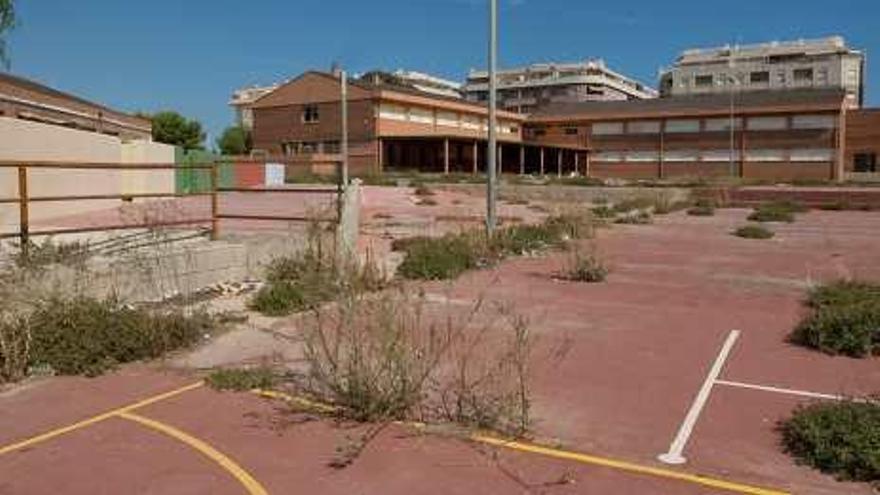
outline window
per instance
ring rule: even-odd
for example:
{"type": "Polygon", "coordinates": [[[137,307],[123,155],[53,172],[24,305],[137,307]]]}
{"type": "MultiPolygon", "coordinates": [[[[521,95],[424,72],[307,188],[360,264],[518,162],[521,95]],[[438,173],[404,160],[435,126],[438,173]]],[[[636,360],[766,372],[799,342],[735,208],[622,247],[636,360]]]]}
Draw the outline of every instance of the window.
{"type": "MultiPolygon", "coordinates": [[[[706,150],[702,152],[702,161],[707,162],[729,162],[730,160],[731,154],[729,149],[719,149],[717,150],[706,150]]],[[[735,161],[740,161],[740,154],[739,150],[734,150],[733,157],[735,161]]]]}
{"type": "Polygon", "coordinates": [[[592,135],[618,135],[623,134],[623,122],[605,122],[603,123],[594,123],[592,126],[592,135]]]}
{"type": "Polygon", "coordinates": [[[450,127],[459,127],[459,118],[458,114],[451,112],[437,112],[437,125],[440,125],[450,127]]]}
{"type": "Polygon", "coordinates": [[[668,133],[695,133],[700,131],[700,121],[696,119],[673,119],[668,121],[667,119],[665,131],[668,133]]]}
{"type": "Polygon", "coordinates": [[[699,75],[695,76],[695,86],[699,87],[703,87],[712,86],[714,80],[713,75],[709,74],[710,75],[699,75]]]}
{"type": "Polygon", "coordinates": [[[308,104],[303,107],[302,121],[305,123],[315,123],[319,122],[319,110],[317,105],[313,104],[308,104]]]}
{"type": "Polygon", "coordinates": [[[787,121],[785,117],[752,117],[747,122],[747,128],[750,130],[783,130],[787,128],[787,121]]]}
{"type": "MultiPolygon", "coordinates": [[[[729,132],[731,125],[731,118],[714,118],[705,120],[705,130],[708,132],[729,132]]],[[[737,118],[733,119],[734,129],[738,130],[742,128],[742,118],[737,118]]]]}
{"type": "Polygon", "coordinates": [[[753,84],[769,84],[770,79],[770,75],[769,71],[757,71],[755,72],[751,72],[750,77],[750,82],[753,84]]]}
{"type": "Polygon", "coordinates": [[[621,162],[623,157],[621,152],[609,152],[598,152],[593,155],[593,161],[598,162],[621,162]]]}
{"type": "Polygon", "coordinates": [[[776,77],[777,83],[781,85],[785,85],[787,79],[787,75],[785,70],[778,70],[776,73],[776,77]]]}
{"type": "Polygon", "coordinates": [[[627,133],[632,134],[655,134],[660,132],[660,121],[632,121],[627,124],[627,133]]]}
{"type": "Polygon", "coordinates": [[[785,150],[762,149],[755,149],[746,151],[746,157],[747,161],[758,162],[775,162],[784,161],[786,157],[786,153],[785,150]]]}
{"type": "Polygon", "coordinates": [[[854,155],[853,172],[866,173],[879,172],[876,153],[870,152],[872,153],[857,153],[854,155]]]}
{"type": "Polygon", "coordinates": [[[659,151],[633,151],[625,154],[625,161],[630,162],[655,162],[659,160],[659,151]]]}
{"type": "Polygon", "coordinates": [[[836,118],[832,115],[797,115],[792,118],[792,129],[832,129],[836,128],[836,118]]]}
{"type": "Polygon", "coordinates": [[[819,68],[817,72],[817,84],[821,86],[827,86],[829,83],[829,72],[828,68],[819,68]]]}
{"type": "Polygon", "coordinates": [[[687,162],[698,161],[699,157],[699,152],[695,150],[667,150],[664,155],[664,161],[675,162],[687,162]]]}
{"type": "Polygon", "coordinates": [[[409,112],[409,120],[412,122],[427,124],[433,124],[434,120],[433,111],[427,109],[419,108],[411,108],[409,112]]]}
{"type": "Polygon", "coordinates": [[[577,135],[578,133],[578,128],[574,127],[566,127],[564,130],[565,135],[577,135]]]}
{"type": "Polygon", "coordinates": [[[793,162],[829,162],[833,160],[833,155],[834,151],[832,149],[822,148],[816,148],[814,149],[793,149],[790,153],[790,160],[793,162]]]}
{"type": "Polygon", "coordinates": [[[793,78],[795,82],[802,83],[812,83],[813,79],[813,68],[801,68],[799,69],[794,69],[793,74],[793,78]]]}
{"type": "Polygon", "coordinates": [[[546,130],[544,129],[535,129],[533,132],[534,136],[539,137],[545,136],[546,134],[546,130]]]}
{"type": "Polygon", "coordinates": [[[379,115],[381,119],[403,121],[407,120],[406,108],[402,106],[382,103],[379,110],[379,115]]]}

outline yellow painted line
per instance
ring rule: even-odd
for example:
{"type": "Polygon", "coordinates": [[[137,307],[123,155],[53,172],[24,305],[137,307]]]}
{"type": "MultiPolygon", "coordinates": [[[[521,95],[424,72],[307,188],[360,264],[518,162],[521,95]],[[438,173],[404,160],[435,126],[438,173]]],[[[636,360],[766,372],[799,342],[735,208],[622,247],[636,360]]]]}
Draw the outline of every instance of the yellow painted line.
{"type": "Polygon", "coordinates": [[[470,438],[477,442],[519,451],[578,462],[585,464],[596,465],[641,474],[693,483],[737,493],[755,495],[790,495],[788,492],[742,484],[709,477],[629,462],[610,458],[589,455],[531,444],[501,439],[483,435],[474,435],[470,438]]]}
{"type": "MultiPolygon", "coordinates": [[[[789,495],[791,493],[774,489],[758,487],[684,472],[633,463],[626,461],[562,450],[539,445],[502,439],[490,436],[477,434],[470,436],[471,440],[482,443],[529,453],[573,461],[585,464],[595,465],[640,474],[698,484],[737,493],[752,495],[789,495]]],[[[264,397],[299,403],[320,411],[337,412],[338,408],[300,398],[281,392],[265,390],[254,390],[253,393],[264,397]]],[[[413,422],[396,422],[403,425],[421,429],[425,427],[425,423],[413,422]]]]}
{"type": "Polygon", "coordinates": [[[339,408],[334,406],[313,401],[281,392],[269,390],[256,389],[251,391],[253,393],[262,397],[285,401],[286,402],[294,403],[303,407],[325,413],[334,413],[339,411],[339,408]]]}
{"type": "Polygon", "coordinates": [[[237,479],[247,491],[248,495],[268,495],[267,491],[257,480],[238,464],[230,458],[207,443],[181,430],[167,424],[130,412],[118,412],[117,416],[137,423],[160,432],[188,445],[219,465],[237,479]]]}
{"type": "Polygon", "coordinates": [[[0,447],[0,455],[2,455],[38,444],[60,436],[92,425],[133,410],[165,400],[202,386],[203,382],[198,382],[180,388],[144,399],[126,406],[109,411],[72,424],[54,429],[49,431],[12,444],[0,447]]]}

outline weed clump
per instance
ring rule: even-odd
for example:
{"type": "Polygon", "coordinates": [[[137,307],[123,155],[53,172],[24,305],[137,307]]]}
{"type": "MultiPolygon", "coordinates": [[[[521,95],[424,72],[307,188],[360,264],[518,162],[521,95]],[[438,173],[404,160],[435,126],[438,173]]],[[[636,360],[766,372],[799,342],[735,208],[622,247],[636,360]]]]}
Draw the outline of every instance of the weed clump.
{"type": "Polygon", "coordinates": [[[846,400],[832,403],[820,403],[799,407],[790,418],[780,423],[779,428],[785,450],[800,462],[844,480],[870,482],[880,482],[880,406],[876,401],[860,401],[846,400]]]}
{"type": "Polygon", "coordinates": [[[791,223],[795,221],[795,214],[807,212],[808,208],[801,204],[793,201],[784,200],[773,202],[763,204],[759,206],[748,216],[748,220],[760,222],[778,222],[791,223]]]}
{"type": "Polygon", "coordinates": [[[220,369],[214,371],[206,377],[205,381],[207,385],[216,390],[241,391],[247,391],[259,389],[271,389],[278,381],[278,376],[272,369],[265,367],[260,367],[256,368],[240,368],[220,369]]]}
{"type": "Polygon", "coordinates": [[[880,285],[861,282],[839,281],[813,289],[806,302],[811,311],[799,324],[790,336],[790,340],[794,343],[819,350],[832,355],[842,354],[852,357],[866,357],[880,353],[880,285]]]}
{"type": "Polygon", "coordinates": [[[54,297],[38,303],[32,312],[1,324],[0,335],[4,335],[3,341],[10,342],[14,339],[19,343],[14,346],[4,345],[0,357],[0,367],[6,370],[3,378],[10,380],[26,376],[28,367],[47,368],[58,374],[96,376],[120,364],[159,357],[168,352],[193,345],[213,330],[213,319],[205,313],[198,312],[188,315],[179,310],[151,311],[126,306],[111,298],[102,300],[80,296],[69,299],[54,297]],[[18,369],[12,370],[9,364],[15,364],[18,369]]]}
{"type": "Polygon", "coordinates": [[[604,282],[608,276],[609,270],[601,259],[596,255],[594,251],[589,253],[583,253],[577,244],[573,243],[570,247],[570,255],[561,277],[569,281],[592,283],[604,282]]]}
{"type": "Polygon", "coordinates": [[[564,214],[548,217],[543,223],[536,225],[516,225],[497,230],[491,238],[480,232],[465,232],[457,234],[448,234],[438,238],[427,238],[421,237],[398,241],[397,246],[407,254],[398,269],[398,274],[407,279],[438,280],[451,279],[468,270],[488,265],[508,256],[516,256],[558,246],[569,240],[589,237],[593,235],[592,216],[580,214],[564,214]]]}
{"type": "Polygon", "coordinates": [[[735,236],[748,239],[769,239],[775,236],[774,232],[762,225],[747,225],[742,227],[737,228],[733,233],[735,236]]]}

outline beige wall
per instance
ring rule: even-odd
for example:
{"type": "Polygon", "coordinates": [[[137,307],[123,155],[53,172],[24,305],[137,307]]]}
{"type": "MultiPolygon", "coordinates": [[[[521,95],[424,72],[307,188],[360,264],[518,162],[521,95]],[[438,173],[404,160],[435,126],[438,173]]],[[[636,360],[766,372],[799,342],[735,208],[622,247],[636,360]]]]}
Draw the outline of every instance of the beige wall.
{"type": "MultiPolygon", "coordinates": [[[[174,159],[173,147],[155,143],[141,142],[124,143],[117,137],[22,120],[0,117],[0,161],[15,160],[121,163],[130,163],[159,161],[173,163],[174,159]]],[[[104,170],[86,170],[30,169],[28,173],[29,195],[34,196],[56,195],[117,194],[123,191],[138,192],[134,188],[144,187],[143,192],[174,192],[174,171],[146,177],[144,172],[104,170]]],[[[37,220],[119,206],[119,201],[90,201],[31,203],[30,219],[37,220]]],[[[17,171],[13,169],[0,169],[0,198],[18,197],[17,171]]],[[[0,231],[10,231],[18,227],[18,205],[0,205],[0,231]]]]}

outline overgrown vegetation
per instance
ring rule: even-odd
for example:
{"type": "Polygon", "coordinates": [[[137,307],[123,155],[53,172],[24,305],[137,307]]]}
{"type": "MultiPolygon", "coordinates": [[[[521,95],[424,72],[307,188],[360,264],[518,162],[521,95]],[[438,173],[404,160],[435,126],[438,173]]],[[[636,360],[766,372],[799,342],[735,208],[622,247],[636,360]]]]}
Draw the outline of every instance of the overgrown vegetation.
{"type": "Polygon", "coordinates": [[[880,285],[865,282],[845,281],[838,281],[812,289],[807,301],[810,312],[798,325],[789,338],[792,342],[834,355],[841,354],[853,357],[863,357],[880,354],[880,285]]]}
{"type": "Polygon", "coordinates": [[[748,220],[763,222],[780,222],[791,223],[795,221],[795,214],[808,211],[807,207],[799,203],[786,200],[761,204],[748,216],[748,220]]]}
{"type": "Polygon", "coordinates": [[[752,225],[748,225],[737,228],[733,233],[733,235],[743,238],[750,239],[769,239],[774,237],[775,233],[764,226],[759,224],[752,225]]]}
{"type": "Polygon", "coordinates": [[[313,225],[310,229],[308,243],[303,252],[297,255],[276,258],[265,267],[266,281],[249,302],[249,308],[268,316],[283,316],[309,309],[334,299],[343,289],[350,288],[357,291],[368,291],[377,290],[383,286],[384,278],[369,259],[363,266],[352,263],[348,266],[341,266],[337,259],[324,248],[322,234],[319,227],[313,225]]]}
{"type": "Polygon", "coordinates": [[[398,274],[407,279],[440,280],[454,278],[468,270],[492,264],[508,256],[521,255],[545,249],[559,246],[567,240],[592,237],[594,226],[591,215],[584,213],[570,213],[548,217],[543,223],[536,225],[515,225],[499,229],[489,238],[483,232],[471,231],[434,238],[419,237],[398,242],[395,247],[402,250],[406,253],[405,259],[398,268],[398,274]]]}
{"type": "Polygon", "coordinates": [[[30,368],[46,368],[57,374],[95,376],[123,363],[159,357],[170,351],[190,346],[211,332],[214,326],[212,318],[201,312],[186,314],[179,310],[150,311],[127,306],[112,298],[103,300],[80,296],[72,298],[54,297],[36,303],[30,312],[8,316],[0,324],[0,364],[4,380],[11,381],[24,377],[30,368]]]}
{"type": "Polygon", "coordinates": [[[790,418],[779,424],[784,449],[800,462],[845,480],[869,482],[880,482],[880,402],[845,400],[840,402],[818,403],[798,408],[790,418]]]}
{"type": "Polygon", "coordinates": [[[695,216],[714,216],[717,206],[717,202],[709,198],[698,198],[687,211],[688,215],[695,216]]]}
{"type": "Polygon", "coordinates": [[[305,355],[309,371],[296,385],[300,391],[321,402],[335,406],[339,414],[358,421],[383,422],[395,420],[446,421],[520,435],[528,431],[530,403],[528,380],[531,339],[526,321],[505,311],[482,327],[475,327],[476,317],[485,309],[481,297],[463,314],[438,317],[427,311],[425,297],[400,290],[385,292],[377,297],[367,298],[352,292],[343,293],[332,309],[316,310],[305,333],[305,355]]]}
{"type": "Polygon", "coordinates": [[[19,268],[40,268],[55,264],[71,266],[85,262],[91,256],[89,243],[80,241],[56,242],[49,236],[42,243],[31,241],[26,249],[18,248],[14,260],[19,268]]]}
{"type": "Polygon", "coordinates": [[[595,247],[592,247],[586,254],[578,243],[570,242],[568,257],[564,268],[561,277],[567,280],[579,282],[596,283],[605,281],[608,275],[609,271],[605,264],[596,253],[595,247]]]}
{"type": "Polygon", "coordinates": [[[209,374],[205,379],[206,384],[212,388],[217,390],[240,391],[247,391],[259,389],[270,389],[278,383],[279,377],[272,368],[264,367],[258,367],[254,368],[228,368],[216,370],[209,374]]]}

